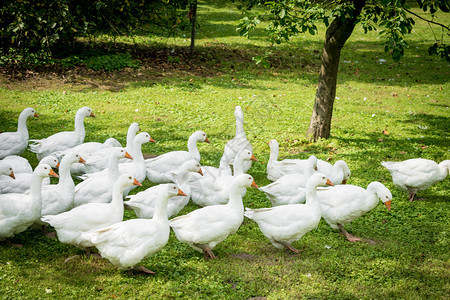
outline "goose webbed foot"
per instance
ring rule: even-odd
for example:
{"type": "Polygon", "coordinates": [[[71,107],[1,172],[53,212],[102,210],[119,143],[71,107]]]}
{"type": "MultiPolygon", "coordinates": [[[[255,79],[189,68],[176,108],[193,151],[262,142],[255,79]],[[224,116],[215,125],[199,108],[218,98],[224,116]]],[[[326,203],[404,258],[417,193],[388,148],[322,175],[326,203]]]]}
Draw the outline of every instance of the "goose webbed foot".
{"type": "Polygon", "coordinates": [[[347,239],[348,241],[353,242],[360,242],[361,240],[361,239],[347,232],[341,224],[338,224],[338,225],[340,229],[340,233],[344,235],[347,239]]]}
{"type": "Polygon", "coordinates": [[[282,245],[291,251],[297,254],[301,252],[301,251],[297,249],[290,244],[286,242],[276,241],[275,242],[282,245]]]}
{"type": "Polygon", "coordinates": [[[135,275],[134,271],[138,271],[136,272],[146,275],[151,275],[156,273],[142,266],[134,266],[132,269],[128,270],[128,275],[132,276],[135,275]]]}
{"type": "Polygon", "coordinates": [[[10,247],[18,248],[22,248],[23,246],[23,245],[18,243],[14,243],[9,239],[6,240],[6,245],[10,247]]]}
{"type": "Polygon", "coordinates": [[[411,203],[414,199],[416,195],[414,192],[410,192],[409,195],[409,200],[411,203]]]}
{"type": "Polygon", "coordinates": [[[194,244],[194,246],[195,246],[202,249],[203,251],[205,260],[211,260],[216,258],[216,257],[210,248],[207,246],[206,245],[194,244]]]}

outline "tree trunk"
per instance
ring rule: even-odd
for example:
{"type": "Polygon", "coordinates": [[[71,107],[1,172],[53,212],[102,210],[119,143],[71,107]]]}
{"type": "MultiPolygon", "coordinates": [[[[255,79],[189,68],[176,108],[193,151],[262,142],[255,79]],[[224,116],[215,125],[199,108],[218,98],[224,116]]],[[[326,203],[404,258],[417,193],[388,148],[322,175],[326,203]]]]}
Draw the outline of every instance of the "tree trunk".
{"type": "Polygon", "coordinates": [[[196,22],[197,4],[197,0],[194,0],[191,7],[189,14],[190,15],[191,27],[191,39],[190,50],[190,54],[191,56],[194,52],[195,41],[196,29],[196,22]]]}
{"type": "Polygon", "coordinates": [[[338,17],[334,19],[327,29],[321,61],[321,65],[318,84],[313,111],[307,133],[308,138],[315,141],[319,138],[329,138],[330,134],[333,106],[336,93],[337,76],[341,50],[348,39],[351,35],[361,11],[367,0],[354,0],[355,9],[352,16],[343,20],[338,17]]]}

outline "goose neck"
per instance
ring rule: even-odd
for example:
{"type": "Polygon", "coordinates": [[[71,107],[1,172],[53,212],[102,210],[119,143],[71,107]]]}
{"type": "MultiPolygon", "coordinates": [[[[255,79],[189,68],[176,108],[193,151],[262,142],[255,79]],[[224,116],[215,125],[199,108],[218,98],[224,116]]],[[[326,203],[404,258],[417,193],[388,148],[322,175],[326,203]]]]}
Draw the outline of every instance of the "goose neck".
{"type": "Polygon", "coordinates": [[[156,201],[156,203],[153,218],[155,220],[162,220],[166,221],[168,220],[168,216],[167,211],[168,201],[169,197],[165,195],[163,196],[158,196],[161,198],[156,201]]]}
{"type": "Polygon", "coordinates": [[[109,163],[108,174],[110,178],[112,178],[117,177],[120,173],[118,165],[119,163],[119,158],[113,155],[110,159],[109,163]]]}
{"type": "Polygon", "coordinates": [[[84,115],[77,113],[75,117],[75,131],[79,136],[81,144],[84,140],[85,136],[84,115]]]}
{"type": "Polygon", "coordinates": [[[66,160],[63,158],[60,165],[59,172],[59,177],[60,175],[59,181],[60,183],[65,182],[66,182],[69,180],[73,182],[71,175],[71,165],[72,163],[70,161],[66,160]]]}
{"type": "Polygon", "coordinates": [[[306,192],[305,190],[306,196],[306,205],[310,206],[314,205],[315,206],[319,206],[320,208],[320,205],[317,199],[317,185],[309,182],[306,187],[306,192]]]}
{"type": "Polygon", "coordinates": [[[244,173],[244,159],[240,156],[238,156],[237,160],[236,158],[233,167],[233,176],[236,176],[244,173]]]}
{"type": "Polygon", "coordinates": [[[272,145],[272,147],[270,149],[270,153],[269,160],[272,161],[277,161],[279,156],[279,146],[277,145],[272,145]]]}
{"type": "Polygon", "coordinates": [[[191,136],[188,141],[188,152],[198,161],[200,161],[200,153],[197,146],[197,142],[196,138],[191,136]]]}
{"type": "Polygon", "coordinates": [[[20,132],[22,134],[27,136],[28,138],[28,131],[26,121],[27,123],[28,116],[24,113],[23,112],[19,115],[18,124],[18,132],[20,132]]]}
{"type": "Polygon", "coordinates": [[[113,188],[112,198],[111,203],[120,214],[121,211],[122,217],[124,212],[123,198],[123,194],[124,188],[123,184],[117,183],[116,183],[113,188]]]}
{"type": "Polygon", "coordinates": [[[41,194],[42,182],[44,178],[44,177],[34,174],[32,177],[31,181],[30,190],[30,196],[33,200],[33,203],[39,206],[42,206],[41,198],[41,194]]]}

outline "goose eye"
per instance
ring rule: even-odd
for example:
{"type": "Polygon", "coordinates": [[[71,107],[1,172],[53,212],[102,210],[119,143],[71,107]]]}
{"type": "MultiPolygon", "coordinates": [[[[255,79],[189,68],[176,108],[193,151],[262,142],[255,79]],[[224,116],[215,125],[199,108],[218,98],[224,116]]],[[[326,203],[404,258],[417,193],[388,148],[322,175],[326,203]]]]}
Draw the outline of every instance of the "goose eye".
{"type": "Polygon", "coordinates": [[[129,179],[131,180],[132,178],[130,175],[129,179]]]}

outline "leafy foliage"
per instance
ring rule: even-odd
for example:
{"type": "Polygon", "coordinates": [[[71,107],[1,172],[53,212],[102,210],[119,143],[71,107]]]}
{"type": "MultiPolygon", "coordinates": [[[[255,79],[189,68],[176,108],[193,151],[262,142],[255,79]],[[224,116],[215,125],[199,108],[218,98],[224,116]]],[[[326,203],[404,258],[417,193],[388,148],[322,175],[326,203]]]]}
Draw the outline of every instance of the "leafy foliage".
{"type": "Polygon", "coordinates": [[[91,69],[98,70],[107,70],[105,71],[119,70],[125,67],[135,68],[139,67],[139,62],[131,57],[131,54],[127,52],[128,53],[111,54],[93,57],[85,61],[87,67],[91,69]]]}
{"type": "MultiPolygon", "coordinates": [[[[394,61],[398,61],[404,54],[404,50],[409,46],[403,37],[410,33],[416,21],[408,15],[410,8],[405,0],[380,0],[358,1],[365,3],[363,9],[359,15],[354,16],[354,6],[357,1],[314,1],[284,0],[282,1],[268,1],[263,4],[267,8],[258,15],[253,14],[251,18],[245,16],[239,24],[238,31],[242,36],[249,36],[248,32],[254,28],[259,19],[270,21],[266,29],[272,43],[288,42],[293,36],[306,32],[313,35],[317,32],[316,21],[322,21],[327,27],[331,19],[340,18],[342,22],[355,17],[366,32],[379,29],[385,41],[385,52],[390,53],[394,61]]],[[[450,7],[448,1],[442,0],[437,1],[425,0],[417,0],[420,7],[424,12],[430,11],[431,18],[438,10],[449,12],[450,7]]],[[[429,54],[437,54],[446,59],[449,55],[448,48],[442,40],[438,42],[429,49],[429,54]]],[[[244,0],[240,7],[250,9],[261,4],[260,0],[244,0]]],[[[447,29],[447,35],[449,29],[443,24],[434,23],[447,29]]]]}
{"type": "Polygon", "coordinates": [[[75,38],[80,36],[89,37],[101,32],[105,32],[113,37],[125,34],[131,35],[143,25],[150,23],[164,29],[165,34],[170,35],[187,24],[184,11],[188,4],[187,0],[166,1],[162,0],[153,1],[149,0],[134,1],[122,0],[105,1],[101,0],[92,1],[88,0],[62,0],[58,1],[48,0],[23,0],[19,1],[13,0],[4,0],[0,5],[0,49],[3,56],[10,56],[9,62],[25,62],[29,57],[37,55],[43,59],[52,57],[53,53],[65,48],[73,42],[75,38]]]}

